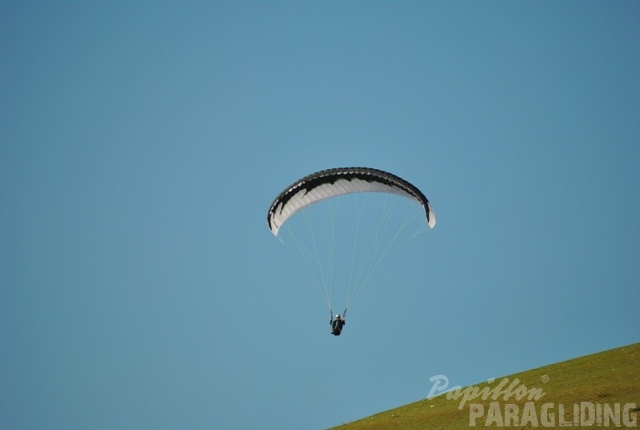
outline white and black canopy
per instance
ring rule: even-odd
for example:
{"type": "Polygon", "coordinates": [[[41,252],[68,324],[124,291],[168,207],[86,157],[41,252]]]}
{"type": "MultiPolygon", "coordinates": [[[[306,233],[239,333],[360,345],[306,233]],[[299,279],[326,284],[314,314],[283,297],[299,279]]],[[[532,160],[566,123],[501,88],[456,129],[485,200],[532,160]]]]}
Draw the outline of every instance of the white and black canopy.
{"type": "Polygon", "coordinates": [[[351,193],[370,192],[380,192],[397,194],[415,200],[424,207],[428,226],[434,228],[436,221],[435,214],[429,202],[423,193],[416,187],[407,181],[393,174],[372,168],[353,167],[349,168],[335,168],[320,171],[304,177],[288,187],[276,197],[269,209],[267,219],[269,229],[277,236],[280,228],[289,217],[308,206],[328,198],[351,193]]]}

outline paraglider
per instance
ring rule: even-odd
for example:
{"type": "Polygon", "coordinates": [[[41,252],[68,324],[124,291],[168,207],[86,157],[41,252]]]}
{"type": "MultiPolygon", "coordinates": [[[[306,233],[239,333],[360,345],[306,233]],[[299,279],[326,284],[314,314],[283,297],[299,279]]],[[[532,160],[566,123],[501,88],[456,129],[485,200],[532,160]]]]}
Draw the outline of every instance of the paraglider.
{"type": "Polygon", "coordinates": [[[316,172],[297,181],[286,189],[275,198],[268,212],[267,220],[269,228],[276,237],[280,228],[292,215],[308,206],[336,196],[352,193],[375,192],[391,193],[414,199],[424,207],[429,228],[434,228],[436,221],[435,214],[429,202],[423,193],[415,186],[403,179],[390,173],[370,168],[335,168],[316,172]]]}
{"type": "Polygon", "coordinates": [[[343,326],[347,323],[346,322],[345,317],[342,317],[338,314],[336,314],[335,319],[331,318],[330,321],[331,328],[331,332],[334,336],[338,336],[341,334],[343,326]]]}
{"type": "Polygon", "coordinates": [[[336,245],[337,228],[333,225],[335,210],[331,209],[330,215],[324,216],[331,225],[327,230],[319,233],[314,230],[315,222],[306,213],[310,207],[326,200],[333,202],[340,196],[351,194],[361,194],[380,193],[395,196],[401,196],[403,201],[410,200],[412,215],[419,214],[415,207],[422,209],[422,218],[429,228],[434,228],[436,221],[434,210],[425,195],[414,185],[398,176],[378,169],[358,167],[325,169],[306,176],[295,182],[278,194],[270,206],[267,215],[267,224],[271,232],[282,241],[279,234],[285,223],[289,222],[296,213],[305,213],[306,224],[299,227],[297,232],[292,231],[293,240],[298,250],[302,254],[315,282],[319,285],[330,311],[331,333],[336,336],[340,335],[345,324],[346,311],[349,305],[362,288],[382,259],[397,241],[398,235],[408,224],[406,220],[395,222],[386,210],[380,215],[380,225],[374,226],[372,232],[367,237],[359,217],[365,217],[376,211],[382,211],[378,206],[371,211],[366,211],[359,207],[356,211],[358,219],[348,232],[354,235],[354,246],[336,245]],[[349,274],[344,276],[348,285],[345,310],[342,316],[332,314],[332,290],[333,278],[341,266],[348,267],[349,274]],[[322,248],[317,243],[324,238],[329,242],[325,256],[319,255],[322,248]],[[341,250],[349,254],[334,264],[336,250],[341,250]],[[303,233],[309,235],[308,244],[301,244],[298,238],[303,233]],[[360,245],[364,250],[358,252],[356,245],[366,240],[367,245],[360,245]],[[382,239],[385,234],[390,238],[384,244],[382,239]],[[363,263],[355,264],[360,256],[363,263]],[[314,267],[317,273],[313,273],[314,267]]]}

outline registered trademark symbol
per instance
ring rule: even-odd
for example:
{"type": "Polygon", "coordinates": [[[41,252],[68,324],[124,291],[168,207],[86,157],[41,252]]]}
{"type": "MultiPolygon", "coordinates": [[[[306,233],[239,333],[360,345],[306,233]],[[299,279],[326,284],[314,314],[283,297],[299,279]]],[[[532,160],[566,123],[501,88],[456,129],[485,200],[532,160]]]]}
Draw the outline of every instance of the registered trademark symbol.
{"type": "Polygon", "coordinates": [[[541,381],[545,383],[549,381],[549,379],[548,375],[542,375],[541,380],[541,381]]]}

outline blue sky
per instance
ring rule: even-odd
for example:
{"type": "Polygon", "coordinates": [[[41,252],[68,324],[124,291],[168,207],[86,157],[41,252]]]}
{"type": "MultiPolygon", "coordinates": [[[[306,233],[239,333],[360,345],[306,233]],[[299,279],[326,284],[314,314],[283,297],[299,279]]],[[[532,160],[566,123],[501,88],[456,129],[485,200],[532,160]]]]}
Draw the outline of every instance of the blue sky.
{"type": "Polygon", "coordinates": [[[0,15],[0,428],[98,429],[133,428],[320,429],[427,397],[433,375],[446,374],[452,384],[465,385],[638,341],[640,290],[640,168],[640,4],[636,2],[1,2],[0,15]],[[374,167],[396,173],[423,189],[438,214],[438,225],[389,258],[351,308],[349,324],[340,338],[329,336],[324,301],[305,270],[266,228],[266,212],[274,196],[296,179],[320,169],[351,165],[374,167]]]}

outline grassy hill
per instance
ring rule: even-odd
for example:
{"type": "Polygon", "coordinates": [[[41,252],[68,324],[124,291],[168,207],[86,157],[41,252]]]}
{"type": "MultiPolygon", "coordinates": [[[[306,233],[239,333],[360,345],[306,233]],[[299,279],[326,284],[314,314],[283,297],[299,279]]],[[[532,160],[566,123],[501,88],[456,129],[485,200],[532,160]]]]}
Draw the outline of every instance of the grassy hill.
{"type": "Polygon", "coordinates": [[[472,423],[477,428],[562,428],[567,429],[592,428],[640,427],[640,342],[631,345],[550,365],[467,387],[387,411],[350,423],[335,427],[340,430],[425,429],[457,429],[470,428],[472,423]]]}

